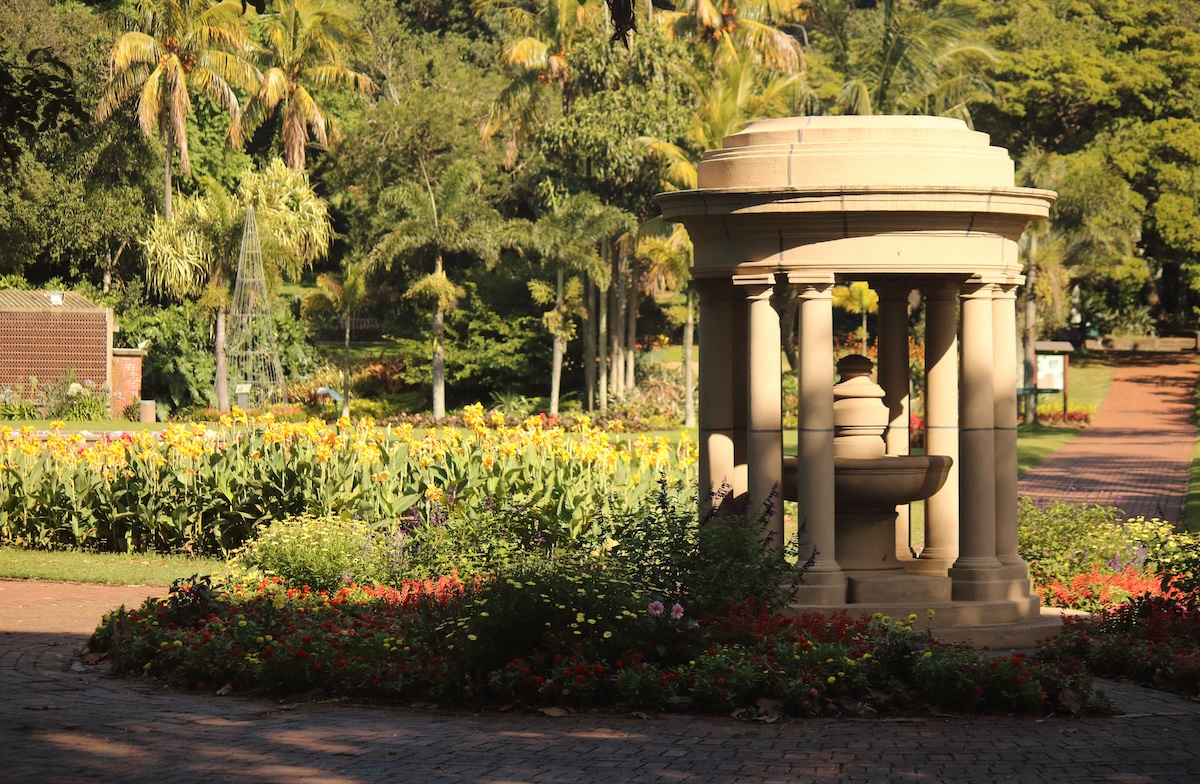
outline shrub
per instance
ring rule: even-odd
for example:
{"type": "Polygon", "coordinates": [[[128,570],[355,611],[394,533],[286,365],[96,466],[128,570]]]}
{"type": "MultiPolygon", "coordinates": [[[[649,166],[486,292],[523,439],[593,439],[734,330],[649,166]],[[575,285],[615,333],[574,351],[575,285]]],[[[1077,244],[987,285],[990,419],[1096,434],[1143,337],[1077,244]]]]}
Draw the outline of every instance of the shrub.
{"type": "Polygon", "coordinates": [[[595,523],[608,539],[612,558],[643,582],[666,595],[680,598],[699,615],[716,615],[732,605],[754,599],[776,610],[787,604],[794,595],[797,572],[791,564],[798,560],[799,542],[772,542],[765,533],[766,515],[748,518],[740,515],[717,516],[713,511],[698,521],[695,504],[690,495],[679,499],[663,481],[653,504],[627,513],[603,516],[595,523]],[[770,551],[773,546],[781,552],[777,556],[770,551]]]}
{"type": "Polygon", "coordinates": [[[1133,518],[1121,521],[1119,509],[1092,504],[1039,504],[1027,497],[1019,500],[1019,545],[1021,554],[1028,564],[1037,589],[1046,605],[1093,611],[1107,609],[1140,595],[1165,592],[1172,587],[1186,592],[1195,591],[1200,570],[1200,535],[1175,531],[1170,523],[1156,519],[1133,518]]]}
{"type": "Polygon", "coordinates": [[[379,537],[364,523],[343,518],[302,515],[275,522],[260,529],[256,537],[233,556],[230,565],[235,574],[256,573],[270,577],[281,577],[294,586],[308,585],[315,590],[335,591],[351,583],[385,583],[385,575],[380,573],[376,550],[379,537]]]}
{"type": "Polygon", "coordinates": [[[1045,505],[1027,497],[1021,497],[1018,506],[1020,553],[1029,566],[1031,575],[1037,585],[1050,585],[1056,582],[1068,583],[1077,575],[1089,572],[1096,566],[1115,568],[1139,560],[1139,543],[1121,526],[1119,509],[1090,503],[1074,504],[1058,501],[1045,505]]]}
{"type": "Polygon", "coordinates": [[[6,388],[0,392],[0,420],[30,420],[39,418],[40,414],[38,406],[32,402],[23,398],[18,392],[6,388]]]}
{"type": "Polygon", "coordinates": [[[1169,596],[1143,596],[1109,611],[1087,618],[1065,618],[1063,633],[1042,644],[1036,655],[1047,662],[1086,667],[1097,676],[1129,680],[1192,697],[1200,695],[1200,605],[1195,594],[1174,592],[1169,596]]]}

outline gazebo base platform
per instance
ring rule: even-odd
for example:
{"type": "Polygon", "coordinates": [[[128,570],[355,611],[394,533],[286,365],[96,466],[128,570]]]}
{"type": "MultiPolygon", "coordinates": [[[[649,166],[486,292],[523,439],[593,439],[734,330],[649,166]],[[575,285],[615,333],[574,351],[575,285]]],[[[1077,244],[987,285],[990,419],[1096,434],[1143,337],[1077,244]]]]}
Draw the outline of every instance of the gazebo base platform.
{"type": "Polygon", "coordinates": [[[988,602],[903,602],[862,604],[852,603],[819,606],[795,602],[784,611],[793,617],[812,612],[829,615],[845,611],[853,617],[878,613],[895,620],[904,620],[915,614],[914,629],[929,630],[934,638],[947,643],[964,643],[974,647],[1000,649],[1033,647],[1040,641],[1061,632],[1063,616],[1080,613],[1056,608],[1039,608],[1040,598],[1033,596],[1020,600],[1003,600],[988,602]]]}

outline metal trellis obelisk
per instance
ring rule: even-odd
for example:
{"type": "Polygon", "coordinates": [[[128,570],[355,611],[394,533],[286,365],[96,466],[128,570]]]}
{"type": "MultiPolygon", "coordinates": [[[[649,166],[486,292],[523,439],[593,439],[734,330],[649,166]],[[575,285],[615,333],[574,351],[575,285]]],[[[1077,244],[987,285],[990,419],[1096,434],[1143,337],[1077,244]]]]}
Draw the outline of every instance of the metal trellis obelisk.
{"type": "Polygon", "coordinates": [[[228,322],[227,354],[231,379],[235,387],[235,403],[242,407],[257,407],[267,402],[285,400],[284,377],[276,347],[275,334],[267,293],[260,245],[253,207],[249,205],[240,250],[236,280],[228,322]]]}

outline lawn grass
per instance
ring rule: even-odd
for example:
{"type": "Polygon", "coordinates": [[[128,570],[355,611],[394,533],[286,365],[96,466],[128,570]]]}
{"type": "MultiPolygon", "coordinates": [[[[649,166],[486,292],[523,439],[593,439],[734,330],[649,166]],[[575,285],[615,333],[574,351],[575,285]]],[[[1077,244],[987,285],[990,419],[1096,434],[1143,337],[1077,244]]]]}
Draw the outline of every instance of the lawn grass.
{"type": "Polygon", "coordinates": [[[217,559],[196,558],[185,555],[142,554],[138,555],[72,551],[36,551],[0,546],[0,577],[90,583],[125,585],[168,585],[175,579],[192,575],[217,573],[225,571],[225,562],[217,559]]]}
{"type": "MultiPolygon", "coordinates": [[[[82,432],[86,431],[95,433],[119,431],[129,432],[147,430],[160,430],[165,427],[165,423],[149,423],[133,422],[123,419],[108,419],[92,421],[69,421],[63,422],[63,432],[82,432]]],[[[24,427],[31,427],[39,431],[48,430],[53,420],[41,419],[35,420],[3,420],[0,424],[15,430],[24,427]]]]}
{"type": "Polygon", "coordinates": [[[1189,475],[1188,491],[1185,501],[1183,520],[1176,526],[1190,532],[1200,532],[1200,439],[1198,439],[1194,446],[1189,475]]]}
{"type": "Polygon", "coordinates": [[[1056,428],[1037,425],[1021,425],[1018,430],[1018,477],[1022,475],[1072,440],[1082,431],[1074,428],[1056,428]]]}

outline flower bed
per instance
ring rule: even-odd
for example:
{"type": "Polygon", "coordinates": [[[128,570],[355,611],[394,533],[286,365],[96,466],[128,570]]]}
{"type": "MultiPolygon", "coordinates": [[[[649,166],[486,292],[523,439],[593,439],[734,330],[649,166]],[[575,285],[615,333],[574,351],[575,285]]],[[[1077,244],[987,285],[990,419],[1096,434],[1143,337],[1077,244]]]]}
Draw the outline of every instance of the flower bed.
{"type": "Polygon", "coordinates": [[[338,695],[471,706],[611,706],[704,711],[770,718],[778,716],[865,715],[927,711],[1048,713],[1100,708],[1086,675],[1069,660],[1047,664],[1020,654],[998,657],[935,642],[913,628],[915,615],[903,620],[808,616],[792,622],[750,599],[713,618],[692,618],[687,604],[647,593],[597,572],[575,578],[505,574],[469,580],[408,581],[395,589],[349,586],[331,594],[290,586],[278,578],[224,588],[202,580],[175,586],[170,596],[107,615],[90,642],[93,649],[107,653],[120,673],[144,673],[193,688],[313,696],[338,695]]]}
{"type": "Polygon", "coordinates": [[[1038,657],[1069,666],[1082,665],[1099,677],[1125,679],[1190,697],[1200,696],[1200,601],[1194,593],[1173,592],[1167,596],[1144,596],[1104,613],[1088,618],[1067,619],[1062,635],[1043,644],[1038,657]]]}
{"type": "Polygon", "coordinates": [[[0,428],[0,543],[36,548],[66,547],[139,552],[148,550],[227,554],[247,541],[260,526],[295,515],[310,514],[358,519],[371,527],[393,529],[407,521],[427,519],[430,514],[472,516],[490,501],[519,505],[554,519],[567,538],[580,535],[600,509],[633,510],[651,498],[660,477],[685,494],[695,483],[695,448],[685,436],[676,445],[665,439],[639,439],[618,443],[583,418],[569,431],[534,416],[516,428],[474,406],[464,411],[465,430],[441,428],[418,437],[411,425],[380,430],[368,420],[356,425],[345,419],[331,428],[319,422],[279,423],[269,416],[250,420],[241,411],[224,418],[217,429],[170,425],[160,434],[140,432],[87,444],[81,435],[63,433],[59,425],[43,438],[29,429],[0,428]]]}

